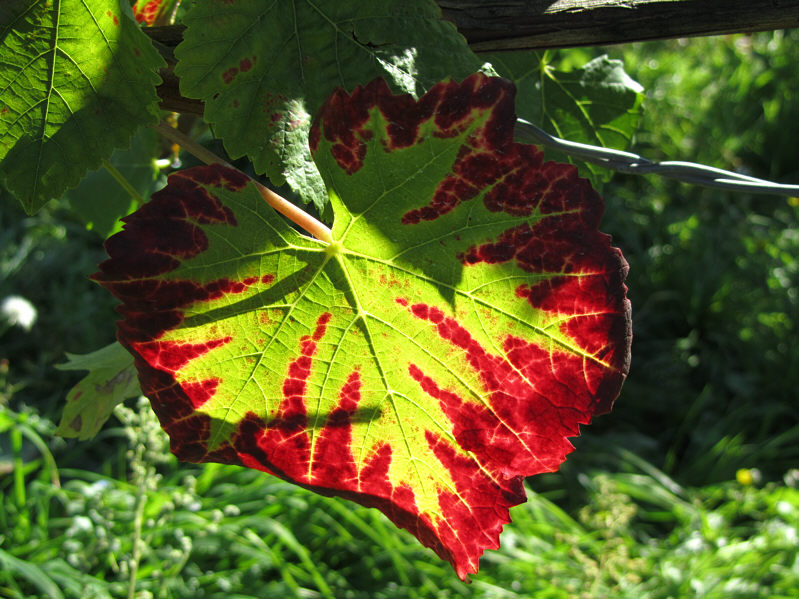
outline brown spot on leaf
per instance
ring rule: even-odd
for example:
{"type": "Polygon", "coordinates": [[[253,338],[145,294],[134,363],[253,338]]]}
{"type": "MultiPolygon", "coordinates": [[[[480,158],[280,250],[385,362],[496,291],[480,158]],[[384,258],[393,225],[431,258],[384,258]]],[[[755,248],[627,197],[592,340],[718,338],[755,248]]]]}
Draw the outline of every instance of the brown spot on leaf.
{"type": "Polygon", "coordinates": [[[222,73],[222,78],[225,84],[230,84],[234,80],[240,70],[236,67],[231,67],[222,73]]]}

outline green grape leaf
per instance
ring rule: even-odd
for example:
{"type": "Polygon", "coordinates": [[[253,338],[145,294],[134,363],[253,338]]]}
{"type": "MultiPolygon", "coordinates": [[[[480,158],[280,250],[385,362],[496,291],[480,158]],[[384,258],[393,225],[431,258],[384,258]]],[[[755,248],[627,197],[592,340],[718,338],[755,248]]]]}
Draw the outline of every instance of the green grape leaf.
{"type": "Polygon", "coordinates": [[[3,10],[0,28],[0,137],[0,182],[21,201],[27,212],[33,213],[50,200],[77,184],[89,169],[95,168],[117,148],[127,146],[133,134],[140,125],[157,121],[159,112],[155,86],[160,81],[156,70],[165,64],[148,39],[129,15],[131,8],[121,9],[119,0],[16,0],[3,10]]]}
{"type": "Polygon", "coordinates": [[[475,571],[484,548],[495,548],[510,507],[524,501],[523,477],[556,470],[572,447],[567,440],[595,415],[609,411],[627,373],[630,342],[630,310],[624,283],[628,265],[597,227],[604,207],[599,196],[572,166],[543,161],[539,149],[513,142],[515,88],[506,80],[477,74],[459,83],[444,80],[417,101],[409,95],[393,95],[384,80],[333,94],[320,110],[311,133],[311,149],[332,200],[334,242],[327,244],[299,234],[270,209],[244,174],[217,165],[179,172],[105,244],[110,257],[93,277],[121,300],[118,340],[134,354],[142,388],[171,438],[171,450],[182,460],[236,463],[263,470],[320,493],[338,495],[378,509],[452,564],[462,578],[475,571]]]}
{"type": "Polygon", "coordinates": [[[141,394],[132,357],[119,343],[113,343],[97,351],[83,355],[67,354],[68,362],[56,366],[61,370],[88,370],[89,374],[85,377],[69,392],[62,416],[56,434],[64,437],[85,440],[93,438],[107,421],[116,405],[127,399],[141,394]]]}
{"type": "MultiPolygon", "coordinates": [[[[513,80],[518,89],[517,109],[519,116],[537,125],[552,134],[566,140],[617,149],[625,149],[630,145],[641,115],[640,107],[644,97],[643,88],[626,73],[622,62],[603,55],[592,60],[579,68],[560,70],[552,66],[547,54],[532,52],[511,52],[486,56],[498,74],[513,80]]],[[[590,163],[584,163],[554,151],[547,150],[548,157],[580,164],[594,183],[610,179],[611,171],[590,163]]]]}
{"type": "Polygon", "coordinates": [[[200,0],[184,20],[187,26],[182,43],[176,48],[176,74],[180,77],[182,94],[205,101],[204,117],[213,127],[232,159],[248,155],[257,173],[266,173],[275,186],[287,182],[307,202],[313,201],[320,209],[328,201],[324,185],[308,151],[307,140],[313,114],[336,85],[349,89],[378,77],[385,77],[396,91],[418,94],[445,77],[464,77],[478,69],[481,63],[452,24],[441,20],[441,10],[432,0],[389,0],[365,3],[359,0],[299,0],[283,2],[200,0]]]}

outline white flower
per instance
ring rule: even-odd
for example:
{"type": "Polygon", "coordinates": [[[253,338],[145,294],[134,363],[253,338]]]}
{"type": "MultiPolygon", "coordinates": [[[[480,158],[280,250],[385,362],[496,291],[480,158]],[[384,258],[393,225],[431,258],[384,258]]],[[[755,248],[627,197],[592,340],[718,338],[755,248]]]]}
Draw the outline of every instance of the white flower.
{"type": "Polygon", "coordinates": [[[37,318],[37,312],[34,306],[28,300],[20,296],[12,295],[5,298],[0,306],[0,311],[10,325],[17,325],[27,331],[31,329],[37,318]]]}

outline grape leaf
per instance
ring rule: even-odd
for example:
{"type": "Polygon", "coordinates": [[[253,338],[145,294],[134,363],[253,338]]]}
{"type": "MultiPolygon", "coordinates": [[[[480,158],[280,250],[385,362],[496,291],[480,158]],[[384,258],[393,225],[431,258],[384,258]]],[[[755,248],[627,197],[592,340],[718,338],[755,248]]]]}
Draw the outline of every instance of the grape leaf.
{"type": "Polygon", "coordinates": [[[258,173],[266,173],[275,185],[289,184],[307,202],[315,202],[320,209],[328,201],[326,191],[307,148],[311,117],[336,85],[349,89],[382,75],[396,90],[416,94],[445,77],[464,77],[478,69],[481,64],[452,24],[441,20],[441,10],[432,0],[389,0],[365,3],[360,0],[297,0],[282,2],[200,0],[183,20],[187,26],[182,43],[174,51],[178,61],[175,71],[180,78],[182,94],[205,101],[205,119],[212,124],[233,159],[248,155],[258,173]]]}
{"type": "Polygon", "coordinates": [[[68,362],[57,366],[60,370],[89,370],[88,374],[69,392],[60,423],[56,431],[59,436],[70,438],[76,437],[82,440],[91,439],[98,433],[111,414],[115,406],[128,398],[141,394],[132,358],[119,343],[114,343],[92,353],[83,355],[67,354],[68,362]]]}
{"type": "Polygon", "coordinates": [[[118,0],[15,0],[3,9],[0,30],[0,139],[0,181],[21,201],[27,212],[34,213],[49,200],[76,185],[88,170],[95,167],[116,148],[127,146],[139,125],[157,121],[159,112],[155,87],[159,80],[156,70],[165,64],[149,40],[127,14],[131,10],[122,11],[118,0]]]}
{"type": "Polygon", "coordinates": [[[543,162],[540,150],[513,142],[515,88],[509,81],[477,74],[460,83],[442,81],[416,102],[410,95],[393,95],[384,80],[333,94],[320,111],[311,134],[311,149],[331,197],[334,243],[327,244],[299,234],[272,211],[243,174],[217,165],[179,172],[105,244],[110,257],[93,277],[121,300],[118,339],[134,355],[142,388],[171,438],[171,450],[182,460],[230,462],[260,469],[321,493],[337,495],[377,508],[451,563],[462,578],[475,571],[484,548],[495,548],[510,507],[524,501],[523,477],[557,469],[573,446],[566,440],[594,415],[609,411],[629,368],[630,315],[625,286],[626,261],[597,228],[604,207],[599,196],[572,166],[543,162]]]}
{"type": "MultiPolygon", "coordinates": [[[[571,141],[618,149],[629,147],[641,116],[640,107],[644,97],[642,86],[627,75],[622,61],[610,59],[605,55],[597,57],[581,67],[568,70],[561,70],[553,66],[549,53],[540,53],[527,51],[485,55],[497,73],[512,80],[518,88],[517,112],[519,116],[541,127],[551,134],[571,141]]],[[[609,170],[590,163],[583,163],[559,152],[547,150],[548,157],[580,164],[595,183],[608,180],[613,173],[609,170]]]]}

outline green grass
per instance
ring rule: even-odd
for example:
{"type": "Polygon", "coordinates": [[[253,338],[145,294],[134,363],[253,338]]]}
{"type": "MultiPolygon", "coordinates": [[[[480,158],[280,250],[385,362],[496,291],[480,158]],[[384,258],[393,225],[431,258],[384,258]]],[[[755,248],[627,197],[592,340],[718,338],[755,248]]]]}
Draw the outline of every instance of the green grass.
{"type": "MultiPolygon", "coordinates": [[[[151,412],[130,401],[92,442],[67,442],[52,435],[63,397],[81,374],[55,370],[65,354],[89,352],[113,340],[113,301],[87,278],[103,256],[100,239],[55,205],[27,218],[5,197],[0,204],[0,296],[23,295],[38,309],[34,328],[0,327],[0,597],[311,598],[545,598],[796,597],[799,586],[799,417],[795,400],[799,381],[799,224],[797,200],[721,193],[654,179],[616,177],[604,190],[607,210],[603,225],[630,262],[629,293],[634,307],[633,369],[613,412],[587,428],[561,471],[528,480],[528,502],[512,510],[513,522],[503,531],[501,550],[487,552],[471,584],[461,583],[447,565],[374,510],[315,495],[264,474],[235,467],[177,464],[151,412]]],[[[724,39],[702,39],[611,48],[649,92],[637,150],[648,156],[701,161],[796,183],[799,161],[797,103],[789,100],[799,86],[799,32],[724,39]]],[[[594,50],[571,53],[589,58],[594,50]]]]}
{"type": "Polygon", "coordinates": [[[481,571],[468,586],[457,579],[450,568],[403,531],[398,531],[377,511],[318,496],[255,471],[220,465],[182,466],[164,452],[167,442],[146,405],[139,411],[125,409],[124,419],[133,451],[120,465],[134,472],[129,483],[123,473],[107,476],[83,470],[61,469],[61,489],[32,470],[23,504],[4,487],[0,587],[0,597],[125,597],[131,570],[138,491],[143,490],[142,551],[136,579],[136,597],[354,597],[563,597],[789,597],[796,587],[797,533],[799,529],[799,490],[783,484],[745,485],[735,481],[687,489],[641,459],[618,449],[606,458],[617,462],[617,472],[587,471],[576,476],[584,505],[572,514],[530,488],[528,503],[513,509],[514,522],[503,532],[502,549],[485,555],[481,571]]]}

